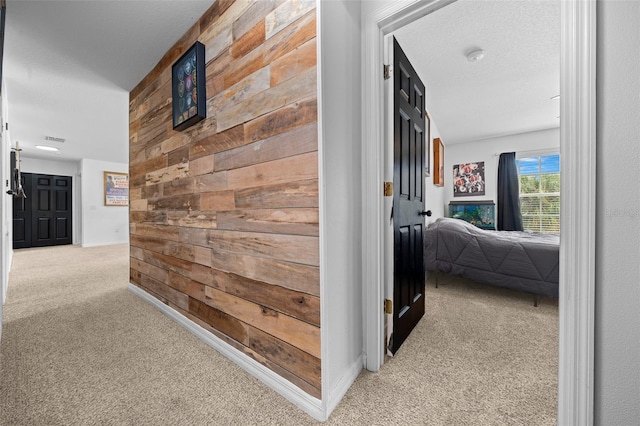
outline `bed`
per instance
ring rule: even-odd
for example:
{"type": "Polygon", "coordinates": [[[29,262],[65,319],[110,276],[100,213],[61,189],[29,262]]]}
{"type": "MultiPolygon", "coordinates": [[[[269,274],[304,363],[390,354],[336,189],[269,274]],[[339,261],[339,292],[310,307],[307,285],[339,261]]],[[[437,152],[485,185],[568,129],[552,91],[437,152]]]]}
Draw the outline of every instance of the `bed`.
{"type": "MultiPolygon", "coordinates": [[[[558,297],[559,267],[559,236],[554,235],[512,231],[489,231],[478,228],[462,220],[449,218],[440,218],[426,228],[425,235],[425,266],[427,270],[447,273],[464,277],[479,282],[545,296],[558,297]]],[[[533,301],[537,306],[537,297],[533,301]]]]}

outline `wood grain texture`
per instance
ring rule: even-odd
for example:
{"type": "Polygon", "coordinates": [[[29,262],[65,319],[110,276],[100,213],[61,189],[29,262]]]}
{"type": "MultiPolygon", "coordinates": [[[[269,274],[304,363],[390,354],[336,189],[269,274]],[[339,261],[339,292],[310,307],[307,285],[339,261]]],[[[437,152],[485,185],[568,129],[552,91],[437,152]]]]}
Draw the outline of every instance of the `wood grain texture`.
{"type": "Polygon", "coordinates": [[[314,397],[321,397],[319,238],[318,187],[317,62],[315,2],[306,0],[216,0],[190,30],[173,46],[130,93],[130,281],[314,397]],[[180,132],[172,128],[171,66],[197,39],[205,45],[207,118],[180,132]]]}
{"type": "Polygon", "coordinates": [[[293,235],[300,235],[319,236],[319,219],[317,209],[309,208],[284,208],[282,209],[272,209],[236,210],[218,213],[216,220],[216,229],[243,231],[255,231],[286,234],[293,235]]]}

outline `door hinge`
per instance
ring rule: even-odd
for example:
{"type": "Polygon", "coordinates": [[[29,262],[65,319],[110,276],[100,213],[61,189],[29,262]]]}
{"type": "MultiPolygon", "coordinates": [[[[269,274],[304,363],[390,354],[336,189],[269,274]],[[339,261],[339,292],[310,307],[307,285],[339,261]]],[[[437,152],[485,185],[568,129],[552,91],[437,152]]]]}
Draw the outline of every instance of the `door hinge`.
{"type": "Polygon", "coordinates": [[[384,182],[383,189],[383,195],[386,197],[392,196],[393,194],[393,182],[384,182]]]}
{"type": "Polygon", "coordinates": [[[393,73],[393,67],[390,63],[389,65],[384,65],[384,79],[387,80],[391,78],[393,73]]]}
{"type": "Polygon", "coordinates": [[[391,300],[387,299],[385,299],[384,302],[384,312],[387,314],[392,314],[393,312],[393,303],[391,300]]]}

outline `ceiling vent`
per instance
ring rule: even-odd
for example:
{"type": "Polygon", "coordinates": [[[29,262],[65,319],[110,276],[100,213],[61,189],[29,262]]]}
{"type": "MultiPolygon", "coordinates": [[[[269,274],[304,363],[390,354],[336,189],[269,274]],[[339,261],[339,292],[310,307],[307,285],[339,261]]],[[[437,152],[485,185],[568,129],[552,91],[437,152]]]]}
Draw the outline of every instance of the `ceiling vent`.
{"type": "Polygon", "coordinates": [[[62,143],[66,142],[64,138],[58,138],[50,136],[45,136],[45,140],[48,141],[62,143]]]}

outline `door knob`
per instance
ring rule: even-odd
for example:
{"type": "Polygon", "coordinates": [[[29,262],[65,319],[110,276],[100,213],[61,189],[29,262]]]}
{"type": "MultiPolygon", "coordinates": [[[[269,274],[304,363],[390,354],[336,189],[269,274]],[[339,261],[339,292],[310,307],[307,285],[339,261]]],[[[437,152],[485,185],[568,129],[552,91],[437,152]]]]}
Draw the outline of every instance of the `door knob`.
{"type": "Polygon", "coordinates": [[[426,210],[428,211],[423,211],[419,213],[422,216],[426,216],[431,217],[432,215],[432,211],[430,210],[426,210]]]}

